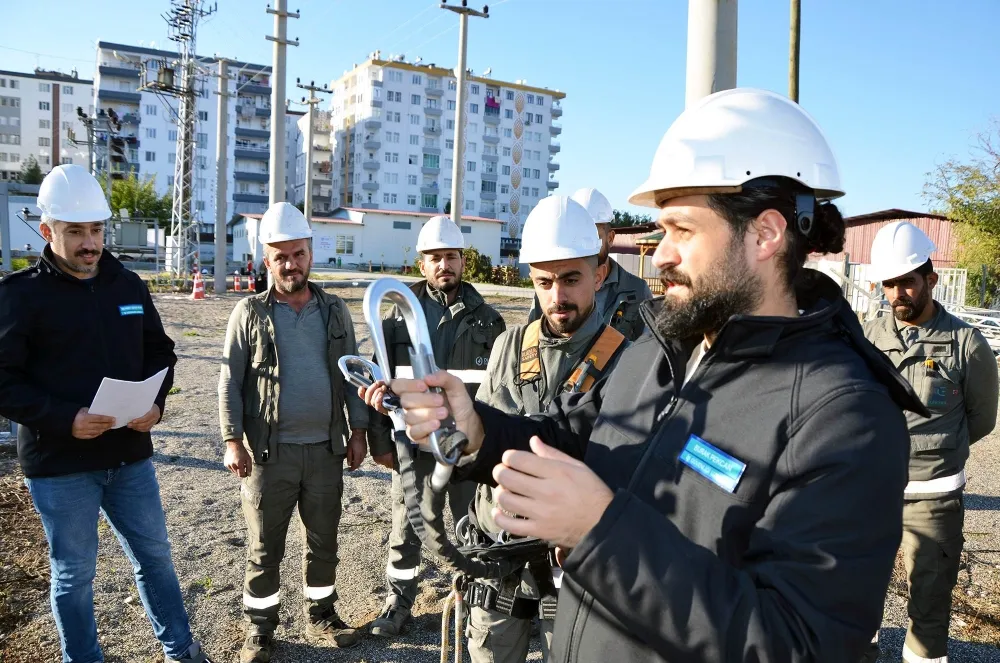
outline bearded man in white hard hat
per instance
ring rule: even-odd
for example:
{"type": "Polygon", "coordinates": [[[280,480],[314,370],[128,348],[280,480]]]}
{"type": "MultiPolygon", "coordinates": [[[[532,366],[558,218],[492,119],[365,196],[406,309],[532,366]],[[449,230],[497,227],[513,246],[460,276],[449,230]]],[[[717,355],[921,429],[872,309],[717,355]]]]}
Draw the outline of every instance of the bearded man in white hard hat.
{"type": "MultiPolygon", "coordinates": [[[[446,216],[433,216],[425,223],[418,236],[416,249],[420,256],[419,268],[425,279],[410,286],[420,302],[428,322],[436,364],[453,371],[464,383],[467,396],[475,393],[486,374],[486,367],[495,341],[505,328],[503,317],[489,305],[472,285],[463,281],[465,240],[461,229],[446,216]]],[[[386,577],[389,590],[381,614],[372,622],[372,634],[392,638],[398,636],[409,619],[418,588],[421,541],[407,519],[390,421],[383,413],[373,412],[369,443],[373,458],[382,465],[393,468],[391,493],[392,517],[386,577]]],[[[385,316],[383,324],[391,365],[382,369],[395,377],[413,377],[408,352],[409,336],[402,317],[394,306],[385,316]]],[[[467,514],[475,489],[475,484],[449,486],[448,503],[456,522],[467,514]]],[[[414,467],[421,481],[433,471],[434,461],[431,453],[415,452],[414,467]]],[[[385,385],[378,382],[371,391],[378,392],[385,385]]]]}
{"type": "MultiPolygon", "coordinates": [[[[864,326],[866,337],[893,362],[919,395],[931,414],[929,418],[907,413],[910,441],[909,479],[904,492],[902,545],[909,588],[907,632],[902,659],[910,663],[946,663],[952,591],[956,583],[963,544],[965,466],[970,446],[990,433],[996,425],[998,402],[997,363],[982,332],[954,316],[932,297],[938,278],[930,258],[936,248],[928,236],[916,226],[906,221],[893,221],[879,230],[872,244],[869,278],[880,283],[892,313],[869,321],[864,326]]],[[[870,653],[873,660],[878,655],[877,645],[870,653]]]]}
{"type": "Polygon", "coordinates": [[[65,661],[103,661],[94,614],[93,580],[98,556],[98,517],[102,511],[134,568],[138,592],[168,662],[197,663],[209,661],[192,635],[174,567],[152,458],[151,428],[160,421],[173,377],[174,343],[166,334],[145,283],[104,248],[105,222],[112,216],[103,189],[90,173],[78,165],[59,165],[41,183],[37,204],[42,213],[40,231],[47,243],[37,264],[0,280],[0,415],[18,423],[18,458],[47,537],[51,572],[51,604],[65,661]],[[147,414],[127,422],[88,412],[104,377],[140,382],[166,369],[166,376],[147,414]]]}
{"type": "Polygon", "coordinates": [[[312,231],[301,211],[283,201],[270,207],[261,220],[259,237],[274,284],[263,293],[240,300],[229,320],[219,384],[219,401],[222,436],[226,443],[224,465],[242,479],[240,493],[248,531],[249,549],[243,592],[243,610],[248,626],[240,657],[241,663],[267,663],[271,660],[280,607],[280,565],[284,555],[287,527],[296,505],[302,521],[304,542],[303,587],[307,639],[334,647],[349,647],[359,640],[358,632],[343,621],[336,612],[337,532],[342,508],[343,468],[358,469],[366,454],[367,407],[345,381],[337,365],[340,356],[358,354],[351,313],[342,299],[309,281],[312,258],[312,231]]]}
{"type": "Polygon", "coordinates": [[[803,267],[807,253],[842,250],[845,231],[843,218],[830,200],[843,194],[834,154],[814,120],[797,103],[765,90],[735,89],[713,94],[689,106],[662,138],[647,181],[631,196],[630,203],[656,207],[663,237],[653,255],[666,295],[642,304],[642,315],[652,333],[625,350],[614,370],[583,394],[558,395],[544,415],[522,418],[469,399],[460,382],[443,371],[421,380],[394,380],[390,387],[400,397],[410,438],[423,445],[448,412],[469,441],[451,478],[498,484],[494,522],[512,537],[538,537],[563,550],[562,577],[550,658],[567,663],[730,663],[736,661],[856,663],[876,630],[902,531],[902,499],[909,443],[902,407],[926,412],[908,383],[864,337],[859,322],[833,279],[803,267]],[[427,387],[443,387],[446,399],[427,387]]]}
{"type": "MultiPolygon", "coordinates": [[[[609,255],[616,235],[612,225],[614,218],[614,209],[606,197],[595,188],[581,188],[570,197],[586,209],[596,226],[601,242],[599,261],[604,277],[602,285],[597,294],[597,308],[605,323],[612,326],[630,340],[637,340],[647,328],[639,313],[639,305],[652,297],[649,285],[642,279],[626,270],[609,255]]],[[[540,318],[541,310],[537,296],[529,313],[529,322],[540,318]]],[[[527,245],[522,237],[522,247],[527,245]]]]}
{"type": "MultiPolygon", "coordinates": [[[[476,395],[476,400],[513,415],[534,415],[543,413],[560,393],[586,393],[613,368],[629,342],[621,332],[607,324],[598,304],[604,270],[600,268],[601,239],[588,211],[572,198],[552,196],[545,198],[531,211],[524,225],[519,261],[529,266],[531,280],[543,314],[541,319],[508,329],[498,339],[490,358],[487,374],[476,395]]],[[[471,608],[468,632],[472,663],[523,663],[528,655],[532,617],[538,617],[541,627],[543,660],[547,659],[552,636],[561,571],[539,561],[518,569],[500,581],[472,581],[465,593],[465,604],[471,608]],[[497,601],[500,596],[514,598],[512,602],[497,601]]],[[[472,533],[478,546],[496,543],[502,529],[494,522],[495,488],[481,484],[477,490],[472,533]]]]}

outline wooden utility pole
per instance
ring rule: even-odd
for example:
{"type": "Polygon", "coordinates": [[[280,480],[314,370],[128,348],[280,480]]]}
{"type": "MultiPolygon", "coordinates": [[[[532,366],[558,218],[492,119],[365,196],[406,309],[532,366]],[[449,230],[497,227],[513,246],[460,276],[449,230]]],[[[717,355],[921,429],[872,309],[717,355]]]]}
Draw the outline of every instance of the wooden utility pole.
{"type": "Polygon", "coordinates": [[[801,0],[791,0],[790,9],[790,41],[789,64],[789,97],[793,102],[799,103],[799,72],[800,50],[800,38],[801,18],[800,14],[801,4],[801,0]]]}

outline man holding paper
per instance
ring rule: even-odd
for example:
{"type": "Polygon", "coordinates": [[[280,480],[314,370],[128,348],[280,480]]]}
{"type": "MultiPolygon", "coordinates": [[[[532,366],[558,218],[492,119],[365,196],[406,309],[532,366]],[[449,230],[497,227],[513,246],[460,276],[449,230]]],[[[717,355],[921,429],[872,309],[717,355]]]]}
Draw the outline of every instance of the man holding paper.
{"type": "Polygon", "coordinates": [[[103,248],[105,221],[112,215],[99,183],[84,169],[73,164],[55,167],[41,184],[37,205],[42,210],[41,233],[48,243],[36,264],[0,280],[0,414],[18,423],[18,458],[49,543],[51,572],[51,605],[60,637],[64,663],[103,661],[94,614],[92,584],[96,569],[99,513],[103,513],[133,566],[140,597],[168,662],[211,663],[192,636],[173,564],[152,457],[150,430],[161,418],[175,363],[174,344],[165,333],[145,284],[103,248]],[[114,383],[143,383],[148,379],[159,387],[142,402],[133,395],[126,404],[112,397],[101,407],[97,393],[112,394],[114,383]],[[131,412],[136,415],[122,422],[112,415],[131,412]]]}

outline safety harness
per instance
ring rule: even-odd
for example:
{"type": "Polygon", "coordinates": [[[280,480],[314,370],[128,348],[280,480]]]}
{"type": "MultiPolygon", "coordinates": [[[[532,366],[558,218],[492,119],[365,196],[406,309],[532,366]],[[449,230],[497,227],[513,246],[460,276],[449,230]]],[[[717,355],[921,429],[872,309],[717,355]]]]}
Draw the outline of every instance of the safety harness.
{"type": "MultiPolygon", "coordinates": [[[[622,334],[606,324],[601,333],[596,335],[585,352],[581,361],[563,384],[563,392],[582,393],[589,391],[592,387],[603,375],[607,366],[613,361],[624,348],[626,339],[622,334]]],[[[523,329],[520,346],[520,368],[518,376],[519,385],[541,380],[542,376],[542,368],[539,349],[542,319],[538,319],[530,323],[523,329]]]]}

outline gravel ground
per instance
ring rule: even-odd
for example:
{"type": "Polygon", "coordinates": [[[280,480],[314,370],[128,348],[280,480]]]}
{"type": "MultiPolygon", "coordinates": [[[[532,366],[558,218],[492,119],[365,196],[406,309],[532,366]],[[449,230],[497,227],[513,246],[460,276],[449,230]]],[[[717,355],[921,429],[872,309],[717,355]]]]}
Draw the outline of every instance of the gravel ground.
{"type": "MultiPolygon", "coordinates": [[[[154,431],[156,465],[177,569],[196,635],[219,661],[234,661],[242,639],[241,598],[245,558],[245,526],[240,507],[238,480],[221,466],[223,448],[219,440],[217,402],[218,364],[229,314],[238,299],[233,294],[196,303],[180,295],[154,295],[169,335],[176,340],[179,359],[175,381],[178,392],[169,397],[165,419],[154,431]]],[[[335,651],[305,643],[301,613],[301,545],[297,514],[291,528],[283,567],[282,617],[276,660],[305,663],[324,661],[404,661],[417,663],[439,661],[440,607],[450,581],[429,564],[425,567],[413,625],[405,637],[393,642],[368,637],[351,650],[335,651]]],[[[345,475],[344,508],[340,538],[339,609],[342,618],[356,626],[366,626],[379,612],[385,591],[384,572],[390,517],[388,505],[389,473],[367,460],[357,472],[345,475]]],[[[100,528],[101,546],[95,590],[96,616],[108,662],[143,663],[163,660],[139,601],[131,569],[108,526],[102,521],[100,528]]],[[[975,446],[970,460],[966,523],[969,560],[962,577],[975,596],[996,606],[1000,560],[1000,438],[996,434],[975,446]]],[[[57,660],[55,627],[45,601],[34,618],[20,628],[14,639],[22,645],[35,642],[38,657],[22,654],[6,658],[0,645],[0,662],[57,660]]],[[[981,633],[972,616],[961,614],[953,623],[952,663],[1000,662],[1000,649],[964,641],[981,633]]],[[[899,661],[906,610],[903,599],[890,592],[882,638],[886,661],[899,661]]],[[[334,291],[350,304],[362,354],[371,354],[371,344],[360,311],[362,288],[339,287],[334,291]]],[[[522,299],[487,297],[511,325],[524,321],[528,304],[522,299]]],[[[982,623],[1000,617],[1000,612],[979,616],[982,623]]],[[[530,660],[541,660],[536,641],[530,660]]]]}

